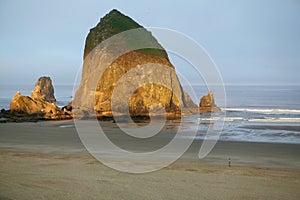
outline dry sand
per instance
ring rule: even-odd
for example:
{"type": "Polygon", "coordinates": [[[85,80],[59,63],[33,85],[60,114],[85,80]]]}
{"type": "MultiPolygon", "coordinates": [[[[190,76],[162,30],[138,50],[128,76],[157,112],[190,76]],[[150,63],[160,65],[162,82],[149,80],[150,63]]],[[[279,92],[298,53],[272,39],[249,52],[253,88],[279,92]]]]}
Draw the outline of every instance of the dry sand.
{"type": "Polygon", "coordinates": [[[103,165],[88,154],[79,140],[71,121],[64,122],[48,122],[11,124],[0,124],[0,199],[300,199],[300,157],[300,145],[232,142],[219,142],[209,156],[202,160],[198,159],[199,142],[195,142],[180,160],[165,168],[155,172],[143,174],[131,174],[115,171],[103,165]],[[228,168],[226,159],[229,155],[232,159],[234,165],[228,168]]]}

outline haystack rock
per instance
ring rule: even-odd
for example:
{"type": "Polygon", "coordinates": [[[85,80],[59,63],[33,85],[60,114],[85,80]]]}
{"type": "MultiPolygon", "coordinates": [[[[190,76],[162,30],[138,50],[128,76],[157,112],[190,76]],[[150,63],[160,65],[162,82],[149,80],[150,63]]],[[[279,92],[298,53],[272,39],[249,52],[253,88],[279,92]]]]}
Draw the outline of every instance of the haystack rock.
{"type": "Polygon", "coordinates": [[[100,20],[97,26],[91,29],[86,39],[84,54],[84,61],[81,81],[73,101],[74,113],[90,113],[95,112],[98,117],[105,116],[112,116],[112,111],[121,115],[129,111],[130,117],[149,116],[149,111],[154,110],[158,107],[163,108],[167,112],[167,116],[171,118],[178,116],[185,110],[195,110],[197,107],[183,90],[176,74],[175,69],[169,60],[167,53],[152,35],[151,33],[135,22],[135,21],[116,10],[113,10],[100,20]],[[135,45],[149,46],[149,48],[135,50],[129,49],[135,45]],[[130,34],[115,38],[116,34],[129,30],[130,34]],[[111,42],[104,41],[113,36],[114,40],[111,42]],[[112,102],[114,106],[112,109],[112,102]]]}
{"type": "Polygon", "coordinates": [[[221,110],[215,103],[213,94],[210,90],[207,95],[202,97],[200,101],[199,110],[200,113],[213,112],[221,112],[221,110]]]}
{"type": "Polygon", "coordinates": [[[31,94],[31,98],[32,98],[35,100],[41,100],[46,102],[55,103],[56,101],[55,97],[54,96],[54,88],[52,84],[52,81],[50,77],[46,77],[44,76],[39,78],[35,85],[35,87],[31,94]]]}

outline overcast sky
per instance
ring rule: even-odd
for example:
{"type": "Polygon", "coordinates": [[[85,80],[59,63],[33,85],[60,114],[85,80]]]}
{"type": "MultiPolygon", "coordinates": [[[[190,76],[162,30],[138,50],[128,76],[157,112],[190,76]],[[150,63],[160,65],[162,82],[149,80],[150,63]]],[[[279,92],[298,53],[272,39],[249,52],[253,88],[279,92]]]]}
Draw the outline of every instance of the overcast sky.
{"type": "MultiPolygon", "coordinates": [[[[48,75],[53,79],[54,84],[73,84],[78,69],[82,66],[84,43],[90,28],[94,27],[104,15],[112,9],[116,8],[132,18],[145,27],[159,27],[173,29],[183,33],[195,40],[204,47],[217,65],[226,84],[262,84],[273,85],[300,84],[300,1],[294,0],[274,0],[216,1],[212,0],[202,1],[198,0],[190,1],[171,1],[111,0],[48,1],[18,0],[0,0],[0,84],[34,84],[39,76],[48,75]]],[[[193,84],[199,81],[191,77],[193,84]]]]}

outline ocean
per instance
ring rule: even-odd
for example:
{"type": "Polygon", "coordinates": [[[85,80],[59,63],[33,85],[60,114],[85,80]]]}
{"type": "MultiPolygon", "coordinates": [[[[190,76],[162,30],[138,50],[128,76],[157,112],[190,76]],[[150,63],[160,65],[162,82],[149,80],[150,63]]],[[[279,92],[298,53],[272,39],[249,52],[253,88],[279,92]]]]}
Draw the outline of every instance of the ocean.
{"type": "MultiPolygon", "coordinates": [[[[265,142],[278,143],[293,143],[300,144],[300,86],[226,86],[227,107],[222,109],[226,114],[224,126],[219,140],[230,141],[265,142]]],[[[30,95],[35,85],[0,85],[0,109],[9,109],[10,102],[14,94],[18,91],[23,95],[30,95]]],[[[204,138],[203,134],[207,129],[209,123],[198,124],[199,120],[202,122],[211,122],[221,120],[220,114],[216,113],[210,115],[196,115],[188,117],[188,121],[198,127],[199,134],[195,138],[200,140],[204,138]]],[[[58,106],[64,106],[72,100],[73,92],[73,85],[58,85],[54,88],[58,106]]],[[[198,98],[204,95],[208,92],[206,86],[192,86],[198,98]]],[[[199,99],[194,99],[195,103],[199,104],[199,99]]],[[[218,105],[218,98],[216,102],[218,105]]]]}
{"type": "MultiPolygon", "coordinates": [[[[300,144],[300,86],[226,86],[227,107],[222,109],[226,114],[224,121],[224,126],[219,140],[228,141],[266,142],[275,143],[291,143],[300,144]]],[[[195,116],[191,117],[191,121],[199,120],[202,122],[212,122],[224,119],[218,113],[214,113],[211,115],[202,115],[199,117],[195,116]]],[[[208,90],[203,86],[193,86],[193,88],[196,92],[197,96],[203,96],[208,90]]],[[[204,137],[203,132],[206,132],[208,125],[201,124],[198,129],[199,134],[195,139],[203,139],[204,137]]],[[[216,98],[216,104],[218,104],[218,100],[216,98]]]]}

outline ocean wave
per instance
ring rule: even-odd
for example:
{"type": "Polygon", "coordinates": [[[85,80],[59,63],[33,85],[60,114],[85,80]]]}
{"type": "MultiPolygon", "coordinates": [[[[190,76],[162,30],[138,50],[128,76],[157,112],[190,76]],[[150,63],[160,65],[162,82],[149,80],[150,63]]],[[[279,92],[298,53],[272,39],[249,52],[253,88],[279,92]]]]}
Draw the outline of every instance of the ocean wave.
{"type": "Polygon", "coordinates": [[[300,123],[300,118],[265,118],[263,119],[248,119],[248,121],[253,122],[293,122],[300,123]]]}
{"type": "Polygon", "coordinates": [[[267,109],[251,108],[223,108],[221,109],[225,111],[236,112],[249,112],[256,113],[273,114],[300,114],[300,110],[294,109],[267,109]]]}
{"type": "Polygon", "coordinates": [[[244,118],[240,117],[213,117],[209,118],[197,118],[201,121],[224,121],[222,120],[227,121],[240,121],[245,120],[244,118]]]}
{"type": "Polygon", "coordinates": [[[226,118],[220,117],[212,117],[210,118],[199,118],[200,121],[224,121],[228,122],[239,121],[258,122],[267,122],[282,123],[287,122],[300,123],[300,118],[252,118],[234,117],[224,117],[226,118]]]}
{"type": "MultiPolygon", "coordinates": [[[[265,136],[259,135],[261,136],[250,135],[244,136],[246,135],[235,135],[225,136],[221,135],[219,139],[219,141],[230,141],[249,142],[255,142],[272,143],[276,143],[295,144],[300,144],[300,141],[299,136],[290,135],[282,136],[277,136],[279,135],[273,136],[265,136]]],[[[198,135],[194,137],[188,136],[181,136],[181,138],[185,139],[204,140],[205,136],[203,135],[198,135]]]]}

